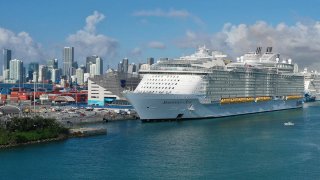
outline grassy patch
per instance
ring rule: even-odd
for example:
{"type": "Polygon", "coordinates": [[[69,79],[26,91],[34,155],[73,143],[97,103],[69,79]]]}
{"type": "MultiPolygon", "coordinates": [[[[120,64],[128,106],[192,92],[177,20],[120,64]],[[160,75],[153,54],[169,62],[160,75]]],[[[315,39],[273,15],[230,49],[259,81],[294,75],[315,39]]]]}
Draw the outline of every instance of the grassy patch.
{"type": "Polygon", "coordinates": [[[11,121],[6,124],[4,128],[0,128],[0,145],[16,144],[29,142],[34,141],[56,138],[62,135],[64,136],[68,134],[68,129],[67,129],[63,127],[53,119],[49,119],[40,117],[37,117],[33,118],[13,118],[11,121]]]}

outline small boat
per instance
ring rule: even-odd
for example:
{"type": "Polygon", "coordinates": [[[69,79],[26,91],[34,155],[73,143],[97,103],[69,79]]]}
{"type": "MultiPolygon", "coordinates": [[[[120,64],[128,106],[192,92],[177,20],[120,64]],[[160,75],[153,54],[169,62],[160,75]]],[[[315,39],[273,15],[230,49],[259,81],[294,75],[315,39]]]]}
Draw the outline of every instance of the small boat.
{"type": "Polygon", "coordinates": [[[295,123],[288,121],[290,122],[285,122],[284,125],[287,126],[293,126],[294,124],[295,123]]]}

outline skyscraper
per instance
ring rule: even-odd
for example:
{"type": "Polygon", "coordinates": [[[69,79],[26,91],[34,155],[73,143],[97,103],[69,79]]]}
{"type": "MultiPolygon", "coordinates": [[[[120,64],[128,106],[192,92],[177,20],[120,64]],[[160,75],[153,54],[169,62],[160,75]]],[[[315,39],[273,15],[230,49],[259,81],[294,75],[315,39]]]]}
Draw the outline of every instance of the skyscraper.
{"type": "Polygon", "coordinates": [[[129,64],[128,69],[128,73],[131,74],[135,72],[136,72],[136,66],[133,62],[132,64],[129,64]]]}
{"type": "Polygon", "coordinates": [[[9,65],[10,67],[9,72],[10,76],[10,80],[12,80],[14,82],[23,82],[23,63],[22,61],[17,59],[14,59],[10,61],[9,65]]]}
{"type": "Polygon", "coordinates": [[[86,59],[86,71],[84,72],[89,73],[91,74],[91,76],[94,75],[99,75],[103,74],[103,59],[101,57],[94,55],[90,56],[89,55],[86,59]],[[94,64],[95,64],[94,72],[90,70],[93,69],[89,67],[94,64]]]}
{"type": "Polygon", "coordinates": [[[118,64],[118,72],[123,72],[123,62],[121,60],[118,64]]]}
{"type": "Polygon", "coordinates": [[[59,70],[57,69],[51,69],[51,80],[53,84],[54,82],[54,84],[58,82],[59,74],[59,70]]]}
{"type": "Polygon", "coordinates": [[[47,61],[47,65],[49,70],[54,69],[58,69],[58,59],[50,59],[47,61]]]}
{"type": "Polygon", "coordinates": [[[147,57],[147,64],[151,65],[154,64],[154,58],[153,57],[149,57],[148,59],[147,57]]]}
{"type": "Polygon", "coordinates": [[[76,70],[76,77],[78,86],[79,85],[83,85],[84,83],[84,73],[83,69],[79,68],[76,70]]]}
{"type": "Polygon", "coordinates": [[[33,80],[33,73],[36,72],[38,73],[39,71],[39,63],[35,62],[31,62],[28,66],[27,74],[28,78],[27,79],[28,81],[33,80]]]}
{"type": "Polygon", "coordinates": [[[12,57],[11,58],[12,52],[12,51],[8,49],[3,49],[3,68],[0,69],[4,71],[0,71],[3,72],[7,69],[9,70],[10,68],[10,61],[12,57]]]}
{"type": "Polygon", "coordinates": [[[96,73],[94,74],[98,75],[102,75],[103,73],[103,62],[102,58],[98,57],[96,59],[96,73]]]}
{"type": "Polygon", "coordinates": [[[96,75],[96,64],[91,64],[90,67],[90,73],[91,71],[90,75],[91,77],[95,77],[93,76],[96,75]]]}
{"type": "Polygon", "coordinates": [[[72,74],[72,68],[74,60],[74,47],[64,47],[63,54],[63,75],[66,76],[67,79],[71,79],[70,78],[72,74]]]}
{"type": "Polygon", "coordinates": [[[122,61],[123,71],[121,72],[127,73],[128,72],[128,68],[129,62],[128,58],[124,58],[122,61]]]}
{"type": "Polygon", "coordinates": [[[38,81],[40,82],[44,82],[50,79],[51,79],[51,73],[49,77],[49,74],[48,67],[44,65],[40,65],[39,68],[39,74],[38,81]]]}
{"type": "Polygon", "coordinates": [[[90,65],[92,64],[96,64],[96,59],[99,57],[95,55],[91,55],[93,56],[88,56],[86,59],[86,73],[90,73],[90,65]]]}
{"type": "Polygon", "coordinates": [[[84,73],[86,72],[86,67],[84,65],[80,65],[79,69],[80,68],[83,69],[84,73]]]}

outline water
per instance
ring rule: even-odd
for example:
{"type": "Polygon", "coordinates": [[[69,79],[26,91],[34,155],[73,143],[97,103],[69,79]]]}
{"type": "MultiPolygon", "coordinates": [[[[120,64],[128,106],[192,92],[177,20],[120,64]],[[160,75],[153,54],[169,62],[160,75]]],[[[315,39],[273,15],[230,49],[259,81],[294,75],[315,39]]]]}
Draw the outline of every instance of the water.
{"type": "Polygon", "coordinates": [[[305,105],[303,109],[290,110],[268,113],[216,119],[198,120],[178,122],[144,123],[137,121],[114,122],[95,126],[106,126],[109,134],[99,136],[83,138],[75,138],[64,141],[0,150],[0,179],[319,179],[320,175],[320,116],[319,112],[320,104],[314,103],[305,105]],[[288,121],[295,122],[295,126],[284,126],[283,123],[288,121]]]}

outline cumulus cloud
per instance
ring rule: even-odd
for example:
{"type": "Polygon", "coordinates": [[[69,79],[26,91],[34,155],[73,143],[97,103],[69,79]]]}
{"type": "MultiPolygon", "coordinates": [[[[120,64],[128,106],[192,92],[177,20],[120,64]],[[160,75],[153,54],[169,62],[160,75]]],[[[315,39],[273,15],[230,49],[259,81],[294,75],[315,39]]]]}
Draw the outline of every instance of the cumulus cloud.
{"type": "Polygon", "coordinates": [[[68,44],[71,46],[75,47],[75,53],[77,57],[77,61],[83,62],[86,56],[93,55],[93,54],[105,57],[105,56],[110,57],[112,57],[116,55],[116,51],[118,47],[118,41],[115,39],[102,34],[97,34],[96,31],[96,27],[98,23],[102,21],[105,17],[103,14],[96,11],[94,11],[94,13],[86,18],[86,25],[82,28],[84,29],[79,30],[74,34],[69,35],[67,39],[68,44]]]}
{"type": "Polygon", "coordinates": [[[98,23],[104,19],[105,17],[105,16],[97,11],[94,11],[93,15],[88,16],[86,19],[86,26],[84,28],[87,32],[94,33],[95,33],[96,25],[98,23]]]}
{"type": "MultiPolygon", "coordinates": [[[[23,60],[26,64],[30,62],[31,61],[38,61],[43,60],[43,57],[41,45],[33,40],[33,38],[26,32],[22,32],[16,33],[10,30],[3,28],[0,27],[0,45],[1,53],[3,48],[10,49],[13,51],[12,58],[15,58],[23,60]]],[[[1,68],[2,70],[2,63],[4,62],[0,61],[1,68]]]]}
{"type": "Polygon", "coordinates": [[[181,10],[171,9],[166,11],[158,8],[159,9],[149,10],[143,10],[137,11],[133,13],[133,16],[144,17],[156,17],[175,18],[188,18],[192,20],[197,24],[203,26],[204,24],[204,22],[198,17],[186,10],[181,10]]]}
{"type": "Polygon", "coordinates": [[[166,47],[167,46],[163,43],[158,41],[152,41],[148,43],[148,47],[150,48],[159,49],[165,49],[166,47]]]}
{"type": "Polygon", "coordinates": [[[267,47],[268,46],[273,46],[274,51],[278,52],[286,57],[290,57],[301,66],[318,66],[320,54],[320,22],[316,22],[305,24],[298,22],[293,25],[288,25],[283,23],[273,26],[263,21],[259,21],[251,25],[244,24],[234,25],[229,23],[225,24],[220,32],[210,34],[197,32],[187,31],[184,37],[177,40],[176,43],[178,47],[183,48],[196,47],[204,44],[212,48],[226,52],[234,57],[239,56],[249,51],[254,51],[257,46],[267,47]]]}

